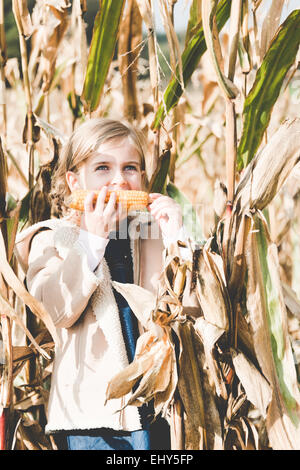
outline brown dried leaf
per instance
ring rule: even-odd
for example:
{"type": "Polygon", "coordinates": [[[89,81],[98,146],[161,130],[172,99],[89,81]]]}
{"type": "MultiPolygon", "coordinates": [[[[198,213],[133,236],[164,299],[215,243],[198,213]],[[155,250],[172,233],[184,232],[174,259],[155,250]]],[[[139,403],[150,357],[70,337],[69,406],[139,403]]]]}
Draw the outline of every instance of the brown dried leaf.
{"type": "Polygon", "coordinates": [[[41,426],[37,421],[23,419],[18,428],[18,433],[20,436],[21,440],[27,450],[52,450],[52,445],[48,439],[45,435],[41,426]]]}
{"type": "Polygon", "coordinates": [[[155,355],[159,349],[160,345],[158,342],[154,343],[153,335],[148,332],[140,337],[137,342],[135,358],[133,362],[113,378],[108,384],[106,392],[106,400],[115,398],[119,398],[130,392],[132,388],[139,378],[147,372],[153,363],[155,355]],[[148,351],[144,352],[147,346],[148,351]]]}
{"type": "Polygon", "coordinates": [[[23,300],[25,304],[29,306],[32,312],[39,318],[43,321],[51,334],[54,340],[60,344],[60,341],[57,334],[55,326],[51,317],[45,309],[43,305],[39,302],[32,296],[29,293],[16,275],[7,261],[6,256],[6,252],[3,237],[0,230],[0,270],[3,276],[7,283],[19,297],[23,300]]]}
{"type": "Polygon", "coordinates": [[[264,419],[267,413],[267,409],[272,397],[272,390],[268,382],[249,359],[241,352],[232,350],[231,353],[234,367],[237,375],[246,392],[247,398],[260,412],[264,419]]]}
{"type": "Polygon", "coordinates": [[[300,118],[287,119],[272,136],[265,147],[257,154],[248,166],[236,190],[236,194],[234,202],[234,210],[239,214],[253,208],[263,210],[272,200],[282,187],[292,170],[300,159],[300,118]]]}
{"type": "Polygon", "coordinates": [[[125,298],[133,312],[144,328],[148,330],[154,326],[151,320],[151,316],[156,306],[157,300],[156,296],[151,292],[139,286],[134,284],[120,283],[116,281],[112,281],[113,287],[125,298]]]}
{"type": "Polygon", "coordinates": [[[42,396],[41,395],[40,391],[35,390],[31,392],[26,396],[22,399],[18,401],[13,405],[16,410],[20,410],[25,411],[34,406],[44,405],[44,400],[42,396]]]}
{"type": "Polygon", "coordinates": [[[177,324],[174,328],[179,339],[181,348],[179,358],[178,385],[179,394],[186,414],[186,418],[191,427],[191,432],[189,432],[189,437],[186,441],[185,449],[194,450],[208,449],[207,440],[206,424],[205,415],[205,404],[203,398],[203,391],[201,378],[192,338],[191,326],[189,322],[182,324],[177,324]]]}
{"type": "Polygon", "coordinates": [[[39,353],[44,357],[48,359],[50,359],[50,357],[47,352],[42,349],[33,337],[32,335],[23,322],[21,318],[20,319],[15,311],[6,300],[2,297],[1,292],[0,294],[0,305],[2,313],[6,315],[18,324],[26,334],[39,353]]]}
{"type": "Polygon", "coordinates": [[[28,9],[27,4],[27,0],[12,0],[12,7],[15,19],[18,29],[19,33],[27,38],[30,37],[33,31],[33,28],[30,15],[28,9]]]}
{"type": "Polygon", "coordinates": [[[166,412],[175,390],[174,377],[177,377],[176,370],[176,363],[174,350],[167,336],[158,341],[150,332],[146,332],[138,339],[135,357],[133,362],[110,381],[106,391],[106,400],[114,398],[119,398],[129,393],[139,379],[141,379],[136,390],[132,393],[124,407],[131,405],[140,406],[154,398],[156,398],[155,415],[162,411],[166,412]],[[162,404],[162,397],[164,400],[162,404]]]}
{"type": "Polygon", "coordinates": [[[197,319],[194,326],[195,330],[199,335],[203,343],[205,355],[207,363],[208,368],[213,379],[216,389],[217,395],[223,397],[221,398],[227,399],[227,394],[226,385],[219,367],[214,357],[213,352],[215,344],[223,334],[224,330],[208,322],[202,317],[197,319]]]}
{"type": "Polygon", "coordinates": [[[137,92],[136,82],[137,74],[137,60],[141,51],[142,33],[142,19],[136,0],[129,0],[127,7],[126,15],[121,24],[120,29],[120,34],[118,44],[118,56],[120,72],[122,77],[124,104],[124,115],[129,121],[139,119],[139,112],[137,92]]]}
{"type": "Polygon", "coordinates": [[[268,49],[272,39],[275,34],[280,23],[282,11],[284,4],[284,0],[273,0],[266,15],[261,28],[260,51],[260,60],[262,61],[264,56],[268,49]]]}
{"type": "Polygon", "coordinates": [[[200,251],[198,262],[197,282],[196,293],[205,318],[208,322],[224,330],[228,330],[229,324],[228,315],[230,311],[230,303],[226,287],[224,283],[224,277],[222,273],[214,260],[213,255],[205,248],[200,251]]]}
{"type": "Polygon", "coordinates": [[[300,448],[299,421],[299,393],[294,362],[287,332],[286,311],[282,292],[277,254],[277,247],[270,241],[267,227],[261,219],[256,219],[257,224],[253,226],[254,230],[250,231],[246,255],[248,272],[247,291],[247,308],[251,325],[256,357],[262,372],[269,382],[273,390],[272,399],[268,409],[266,424],[271,447],[277,450],[291,450],[300,448]],[[269,322],[269,303],[270,299],[272,303],[272,313],[277,322],[273,320],[273,324],[269,322]],[[265,288],[266,276],[269,276],[268,290],[265,288]],[[276,352],[273,353],[272,345],[276,344],[276,352]],[[258,237],[262,236],[263,243],[258,237]],[[277,313],[276,318],[273,312],[277,313]]]}
{"type": "Polygon", "coordinates": [[[42,49],[41,65],[43,77],[43,85],[42,89],[45,94],[48,91],[51,85],[55,70],[55,64],[59,46],[64,36],[69,24],[68,9],[70,4],[67,0],[63,0],[59,2],[48,2],[49,6],[47,21],[44,30],[43,46],[42,49]]]}

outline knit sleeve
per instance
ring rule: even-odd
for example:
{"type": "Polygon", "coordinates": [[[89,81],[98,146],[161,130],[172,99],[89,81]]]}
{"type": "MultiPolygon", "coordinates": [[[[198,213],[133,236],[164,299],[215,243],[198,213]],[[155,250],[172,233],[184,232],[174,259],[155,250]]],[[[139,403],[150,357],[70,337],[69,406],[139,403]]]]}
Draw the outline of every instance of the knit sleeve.
{"type": "Polygon", "coordinates": [[[46,309],[52,317],[56,326],[68,328],[72,326],[79,318],[85,309],[91,296],[99,284],[99,280],[92,271],[89,266],[87,253],[78,240],[76,240],[63,256],[58,251],[54,242],[54,234],[52,230],[41,233],[34,237],[29,255],[29,264],[26,278],[28,291],[40,301],[43,303],[46,309]]]}
{"type": "Polygon", "coordinates": [[[88,265],[93,272],[99,264],[104,255],[106,247],[110,239],[106,238],[100,237],[90,232],[81,229],[79,234],[78,241],[82,248],[86,251],[88,260],[88,265]]]}

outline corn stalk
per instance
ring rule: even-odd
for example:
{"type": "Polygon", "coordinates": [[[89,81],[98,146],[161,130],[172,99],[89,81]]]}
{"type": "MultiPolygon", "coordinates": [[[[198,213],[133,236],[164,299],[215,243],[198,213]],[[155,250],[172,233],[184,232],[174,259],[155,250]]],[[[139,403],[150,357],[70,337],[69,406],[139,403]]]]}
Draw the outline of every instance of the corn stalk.
{"type": "MultiPolygon", "coordinates": [[[[11,325],[10,321],[1,308],[1,328],[3,349],[4,353],[0,386],[0,449],[4,451],[7,447],[7,439],[9,432],[9,426],[10,410],[12,398],[12,348],[11,325]]],[[[1,231],[3,234],[7,244],[7,233],[5,219],[6,215],[5,204],[5,200],[7,184],[7,172],[6,163],[1,141],[0,139],[0,185],[1,189],[0,198],[0,209],[1,231]]],[[[1,294],[8,298],[8,291],[7,286],[1,277],[1,294]]]]}
{"type": "Polygon", "coordinates": [[[25,95],[27,108],[26,123],[24,133],[24,140],[28,145],[29,162],[28,171],[28,181],[30,190],[33,186],[34,182],[34,122],[32,100],[32,94],[29,76],[27,51],[26,40],[32,33],[32,25],[27,6],[27,2],[23,2],[19,0],[13,0],[12,4],[14,15],[18,29],[23,77],[25,95]]]}
{"type": "Polygon", "coordinates": [[[142,34],[142,19],[136,0],[133,0],[128,3],[126,14],[121,24],[118,53],[119,55],[119,66],[122,79],[124,102],[124,116],[130,121],[140,121],[140,112],[138,104],[137,88],[136,84],[138,67],[137,61],[141,52],[142,34]]]}
{"type": "Polygon", "coordinates": [[[5,144],[7,133],[7,112],[6,108],[5,79],[5,75],[4,68],[7,60],[6,41],[5,37],[4,20],[4,7],[3,0],[1,0],[0,5],[0,104],[2,111],[3,132],[4,142],[5,144]]]}

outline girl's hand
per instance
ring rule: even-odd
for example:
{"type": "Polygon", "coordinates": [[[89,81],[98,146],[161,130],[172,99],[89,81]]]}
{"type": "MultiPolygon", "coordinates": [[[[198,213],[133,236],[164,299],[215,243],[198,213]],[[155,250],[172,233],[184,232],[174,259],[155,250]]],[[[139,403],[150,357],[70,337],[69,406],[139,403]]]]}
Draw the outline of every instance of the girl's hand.
{"type": "Polygon", "coordinates": [[[159,225],[162,232],[164,238],[173,238],[181,228],[183,224],[182,219],[182,213],[180,205],[174,201],[171,197],[163,195],[159,193],[153,193],[149,194],[150,202],[148,208],[151,214],[157,221],[159,225]]]}
{"type": "Polygon", "coordinates": [[[116,202],[116,193],[112,191],[108,203],[104,203],[108,188],[105,185],[100,191],[95,206],[93,202],[95,192],[92,192],[88,194],[84,202],[84,212],[81,219],[81,228],[98,236],[107,239],[110,232],[117,229],[117,222],[126,216],[126,212],[121,205],[116,202]]]}

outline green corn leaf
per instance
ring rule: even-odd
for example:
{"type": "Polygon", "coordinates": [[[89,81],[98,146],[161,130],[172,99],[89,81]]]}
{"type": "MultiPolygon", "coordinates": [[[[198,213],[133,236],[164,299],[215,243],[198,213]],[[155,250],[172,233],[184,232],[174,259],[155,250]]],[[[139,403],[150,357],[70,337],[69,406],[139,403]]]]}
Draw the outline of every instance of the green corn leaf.
{"type": "Polygon", "coordinates": [[[166,187],[166,191],[169,196],[175,200],[181,206],[183,217],[183,223],[188,233],[194,241],[201,244],[205,241],[201,225],[197,214],[192,204],[186,197],[173,183],[169,182],[166,187]]]}
{"type": "Polygon", "coordinates": [[[165,194],[166,183],[170,164],[170,150],[165,150],[160,157],[156,168],[151,178],[149,185],[149,192],[154,193],[160,193],[165,194]]]}
{"type": "Polygon", "coordinates": [[[243,128],[238,150],[238,170],[245,168],[254,156],[262,140],[265,131],[269,123],[273,107],[279,95],[286,74],[294,62],[296,57],[300,42],[300,10],[294,10],[280,27],[272,42],[256,75],[255,81],[244,103],[243,116],[243,128]]]}
{"type": "Polygon", "coordinates": [[[216,74],[216,78],[219,86],[225,98],[233,99],[238,95],[238,90],[230,79],[225,76],[221,69],[220,61],[221,59],[221,49],[218,36],[214,33],[214,20],[218,3],[218,0],[208,0],[202,3],[202,17],[203,29],[208,51],[213,66],[216,74]]]}
{"type": "MultiPolygon", "coordinates": [[[[198,64],[200,59],[206,50],[206,44],[202,24],[189,41],[182,54],[182,62],[184,85],[187,84],[198,64]]],[[[162,102],[160,104],[152,125],[154,129],[159,128],[166,115],[177,103],[183,92],[183,89],[180,82],[178,68],[177,71],[177,75],[170,82],[165,91],[162,102]]],[[[220,0],[217,10],[217,22],[219,31],[223,28],[230,15],[230,6],[231,2],[227,0],[220,0]]]]}
{"type": "MultiPolygon", "coordinates": [[[[278,387],[285,406],[292,423],[299,430],[300,425],[299,412],[299,392],[297,384],[295,367],[288,334],[288,330],[286,322],[287,317],[280,276],[280,270],[277,249],[274,243],[270,239],[269,233],[267,225],[260,216],[255,218],[254,232],[255,230],[254,243],[250,248],[257,252],[257,263],[255,269],[255,281],[257,285],[261,281],[261,288],[256,290],[256,296],[259,291],[263,294],[255,299],[260,302],[260,307],[256,310],[256,314],[260,308],[264,313],[268,327],[266,328],[265,333],[269,333],[270,337],[266,339],[265,345],[259,345],[261,351],[259,355],[262,359],[261,353],[265,356],[264,362],[267,366],[266,373],[269,380],[271,380],[273,387],[278,387]],[[271,353],[268,357],[268,344],[270,344],[271,353]]],[[[259,325],[258,319],[256,320],[257,328],[259,325]]]]}
{"type": "Polygon", "coordinates": [[[199,29],[202,25],[201,24],[201,4],[202,0],[193,0],[190,8],[188,25],[187,28],[185,40],[185,45],[187,45],[189,41],[192,37],[199,29]]]}
{"type": "Polygon", "coordinates": [[[102,0],[100,3],[100,9],[96,16],[94,26],[92,39],[89,54],[82,96],[82,100],[86,108],[91,112],[96,109],[99,103],[103,88],[113,56],[118,36],[120,21],[125,3],[125,0],[102,0]]]}

